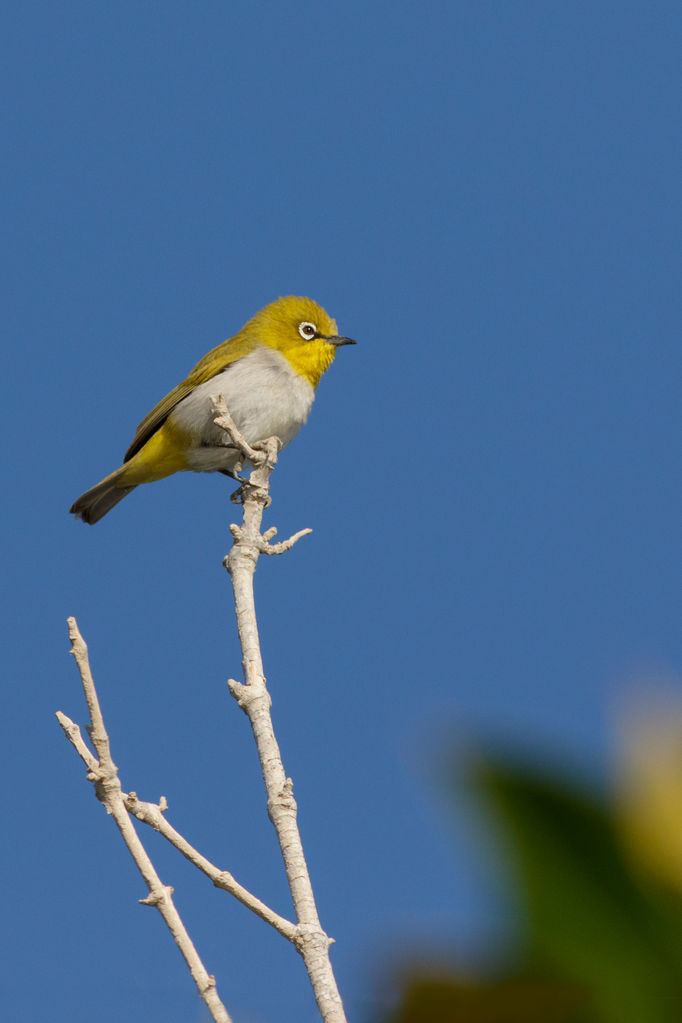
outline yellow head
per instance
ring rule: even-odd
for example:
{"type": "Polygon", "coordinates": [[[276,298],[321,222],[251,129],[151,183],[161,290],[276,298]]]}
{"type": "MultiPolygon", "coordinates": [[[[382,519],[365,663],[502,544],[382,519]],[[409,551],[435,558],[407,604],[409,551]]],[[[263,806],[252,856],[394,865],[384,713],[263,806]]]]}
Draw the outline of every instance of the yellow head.
{"type": "Polygon", "coordinates": [[[314,388],[334,359],[338,346],[357,343],[338,334],[336,322],[314,301],[305,297],[286,296],[280,298],[263,308],[242,328],[241,334],[278,351],[286,357],[293,369],[308,380],[314,388]]]}

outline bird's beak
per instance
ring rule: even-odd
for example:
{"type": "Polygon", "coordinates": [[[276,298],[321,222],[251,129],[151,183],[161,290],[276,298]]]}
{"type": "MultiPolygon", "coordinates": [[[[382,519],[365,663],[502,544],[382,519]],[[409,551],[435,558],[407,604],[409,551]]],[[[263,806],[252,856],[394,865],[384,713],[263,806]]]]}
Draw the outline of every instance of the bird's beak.
{"type": "Polygon", "coordinates": [[[333,335],[335,336],[325,336],[325,340],[337,347],[347,345],[357,344],[357,342],[350,338],[343,336],[333,335]]]}

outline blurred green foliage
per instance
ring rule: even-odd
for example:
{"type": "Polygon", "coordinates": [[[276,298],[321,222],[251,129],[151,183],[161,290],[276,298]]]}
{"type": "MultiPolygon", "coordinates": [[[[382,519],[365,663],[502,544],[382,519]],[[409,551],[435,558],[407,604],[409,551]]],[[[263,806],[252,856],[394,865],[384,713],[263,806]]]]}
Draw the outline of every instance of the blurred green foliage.
{"type": "MultiPolygon", "coordinates": [[[[519,909],[518,933],[513,951],[474,983],[454,964],[451,973],[421,966],[402,970],[400,1004],[383,1023],[678,1023],[682,1018],[682,898],[677,887],[640,869],[625,838],[623,808],[570,782],[492,755],[479,761],[473,775],[473,786],[500,835],[504,861],[519,909]]],[[[669,822],[672,828],[682,826],[682,822],[669,822]]],[[[664,827],[659,840],[665,841],[664,827]]]]}

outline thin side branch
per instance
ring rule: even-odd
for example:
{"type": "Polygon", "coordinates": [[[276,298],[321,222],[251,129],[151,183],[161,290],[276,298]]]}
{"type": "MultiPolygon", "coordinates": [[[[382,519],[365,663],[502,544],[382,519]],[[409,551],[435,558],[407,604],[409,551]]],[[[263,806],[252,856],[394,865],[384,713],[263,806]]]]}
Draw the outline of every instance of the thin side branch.
{"type": "Polygon", "coordinates": [[[262,540],[261,553],[269,555],[279,555],[289,551],[302,537],[312,533],[312,529],[305,528],[298,531],[285,541],[281,541],[275,544],[269,543],[269,540],[276,535],[277,529],[273,526],[262,535],[262,540]]]}
{"type": "MultiPolygon", "coordinates": [[[[285,773],[270,713],[271,700],[267,690],[261,655],[254,599],[253,578],[259,554],[282,554],[310,530],[302,530],[286,541],[273,545],[269,542],[276,533],[271,529],[261,534],[262,513],[270,503],[269,480],[276,463],[280,445],[277,438],[271,438],[258,447],[266,456],[252,462],[254,468],[241,490],[243,521],[241,526],[229,526],[235,543],[223,562],[232,579],[239,636],[243,658],[244,684],[231,680],[228,684],[231,692],[249,718],[257,748],[266,790],[268,813],[277,834],[297,918],[296,946],[303,958],[322,1019],[327,1023],[347,1023],[329,956],[329,947],[332,941],[321,927],[297,822],[297,808],[293,793],[293,782],[285,773]]],[[[234,424],[225,419],[224,399],[215,398],[216,424],[225,429],[234,444],[244,451],[242,441],[234,424]]]]}
{"type": "Polygon", "coordinates": [[[216,887],[226,891],[272,926],[288,940],[295,943],[297,935],[297,928],[295,924],[275,912],[240,884],[236,880],[230,872],[222,870],[213,864],[197,850],[178,832],[172,827],[164,816],[165,802],[160,805],[140,801],[135,792],[122,795],[127,810],[142,822],[152,827],[171,843],[183,856],[207,876],[216,887]]]}
{"type": "Polygon", "coordinates": [[[173,889],[163,884],[139,838],[126,808],[116,767],[111,756],[109,743],[89,663],[87,647],[80,633],[75,619],[70,617],[68,623],[73,655],[77,664],[90,714],[90,724],[88,731],[98,756],[93,756],[83,739],[77,725],[61,712],[57,713],[59,723],[88,769],[88,779],[94,783],[96,794],[114,820],[149,892],[148,896],[139,902],[158,908],[189,969],[200,996],[206,1004],[215,1023],[231,1023],[231,1018],[217,994],[214,977],[207,972],[192,942],[172,899],[173,889]]]}

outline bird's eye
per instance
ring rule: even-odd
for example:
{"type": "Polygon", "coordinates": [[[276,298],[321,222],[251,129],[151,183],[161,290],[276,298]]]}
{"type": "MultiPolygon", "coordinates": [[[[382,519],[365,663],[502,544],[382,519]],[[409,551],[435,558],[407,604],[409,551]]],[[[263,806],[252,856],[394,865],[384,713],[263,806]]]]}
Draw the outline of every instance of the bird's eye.
{"type": "Polygon", "coordinates": [[[305,321],[299,324],[298,329],[300,336],[305,340],[311,340],[317,335],[317,328],[313,323],[305,321]]]}

